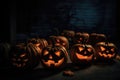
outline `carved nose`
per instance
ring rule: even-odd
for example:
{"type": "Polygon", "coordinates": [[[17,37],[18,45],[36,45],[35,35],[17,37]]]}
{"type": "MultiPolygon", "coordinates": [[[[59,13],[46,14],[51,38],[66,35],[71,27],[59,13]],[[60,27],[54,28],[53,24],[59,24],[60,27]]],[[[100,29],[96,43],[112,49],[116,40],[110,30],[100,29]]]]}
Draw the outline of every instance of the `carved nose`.
{"type": "Polygon", "coordinates": [[[107,53],[109,53],[108,49],[106,52],[107,53]]]}
{"type": "Polygon", "coordinates": [[[84,53],[85,54],[87,54],[86,50],[84,53]]]}
{"type": "Polygon", "coordinates": [[[49,59],[52,59],[52,56],[50,54],[49,59]]]}

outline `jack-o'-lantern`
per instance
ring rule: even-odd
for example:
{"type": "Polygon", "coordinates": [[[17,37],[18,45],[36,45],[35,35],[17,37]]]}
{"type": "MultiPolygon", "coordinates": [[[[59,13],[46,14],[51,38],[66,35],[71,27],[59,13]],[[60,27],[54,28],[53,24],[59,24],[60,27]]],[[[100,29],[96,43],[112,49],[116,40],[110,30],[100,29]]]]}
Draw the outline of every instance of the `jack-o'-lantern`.
{"type": "Polygon", "coordinates": [[[10,58],[9,58],[11,66],[15,69],[20,70],[24,70],[31,69],[38,65],[40,60],[39,59],[38,52],[34,46],[34,45],[30,43],[26,44],[22,43],[18,43],[20,44],[14,45],[11,49],[10,54],[10,58]]]}
{"type": "Polygon", "coordinates": [[[63,30],[63,33],[62,31],[61,35],[66,37],[69,41],[70,42],[71,42],[73,37],[74,37],[75,33],[73,30],[63,30]]]}
{"type": "Polygon", "coordinates": [[[41,57],[41,62],[45,68],[49,68],[53,69],[58,68],[63,68],[65,65],[67,61],[67,58],[68,54],[66,49],[62,46],[47,46],[47,47],[43,49],[41,57]]]}
{"type": "Polygon", "coordinates": [[[89,39],[89,43],[94,46],[96,43],[106,41],[106,35],[101,33],[102,34],[98,33],[91,33],[89,39]]]}
{"type": "Polygon", "coordinates": [[[82,64],[91,63],[93,59],[95,51],[93,47],[91,45],[87,44],[76,44],[74,45],[73,45],[70,51],[70,57],[71,61],[75,64],[79,64],[77,65],[82,64]]]}
{"type": "Polygon", "coordinates": [[[85,32],[81,33],[82,32],[77,32],[75,35],[74,39],[74,43],[77,44],[81,43],[80,44],[88,43],[89,38],[89,34],[85,32]]]}
{"type": "Polygon", "coordinates": [[[96,59],[107,60],[109,60],[115,58],[117,51],[117,49],[114,43],[106,42],[98,42],[100,43],[96,43],[95,47],[94,47],[96,51],[95,55],[96,59]]]}
{"type": "Polygon", "coordinates": [[[56,46],[61,45],[65,47],[67,49],[69,49],[69,43],[68,39],[64,36],[50,36],[49,40],[49,44],[53,46],[56,46]]]}

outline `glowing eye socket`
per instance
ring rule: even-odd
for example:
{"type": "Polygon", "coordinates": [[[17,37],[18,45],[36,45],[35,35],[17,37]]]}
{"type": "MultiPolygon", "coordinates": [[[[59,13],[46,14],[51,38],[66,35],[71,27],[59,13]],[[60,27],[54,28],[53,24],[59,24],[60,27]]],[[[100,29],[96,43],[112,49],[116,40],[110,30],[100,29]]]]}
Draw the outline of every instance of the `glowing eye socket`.
{"type": "Polygon", "coordinates": [[[112,48],[111,51],[114,52],[115,50],[116,49],[112,48]]]}
{"type": "Polygon", "coordinates": [[[56,51],[55,54],[58,56],[60,56],[61,51],[60,53],[60,51],[56,51]]]}
{"type": "Polygon", "coordinates": [[[105,51],[107,49],[102,46],[100,46],[101,51],[105,51]]]}
{"type": "Polygon", "coordinates": [[[20,57],[22,57],[26,56],[25,52],[24,54],[21,54],[20,57]]]}
{"type": "Polygon", "coordinates": [[[93,50],[90,48],[86,49],[90,52],[93,50]]]}
{"type": "Polygon", "coordinates": [[[45,50],[43,55],[45,56],[46,55],[49,53],[47,50],[45,50]]]}
{"type": "Polygon", "coordinates": [[[79,47],[79,51],[81,51],[85,49],[83,47],[79,47]]]}

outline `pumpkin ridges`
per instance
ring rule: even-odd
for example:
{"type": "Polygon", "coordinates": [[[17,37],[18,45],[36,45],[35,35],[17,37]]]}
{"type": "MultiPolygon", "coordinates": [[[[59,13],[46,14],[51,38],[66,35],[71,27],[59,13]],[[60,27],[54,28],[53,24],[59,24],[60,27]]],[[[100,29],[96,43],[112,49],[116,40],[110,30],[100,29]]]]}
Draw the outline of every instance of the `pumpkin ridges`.
{"type": "MultiPolygon", "coordinates": [[[[91,63],[93,59],[95,51],[93,47],[91,46],[93,45],[85,44],[74,44],[71,49],[70,52],[70,57],[71,61],[75,64],[82,64],[87,63],[91,63]],[[79,52],[77,52],[77,48],[81,46],[85,46],[88,48],[91,48],[92,49],[92,53],[93,54],[89,55],[89,57],[88,56],[85,57],[88,57],[88,58],[84,58],[84,56],[85,55],[79,54],[83,56],[83,58],[82,57],[79,59],[78,60],[77,53],[81,53],[81,51],[79,52]],[[90,57],[90,59],[87,59],[89,58],[90,57]]],[[[89,53],[85,54],[87,55],[89,53]]],[[[84,47],[84,48],[85,48],[85,47],[84,47]]]]}
{"type": "MultiPolygon", "coordinates": [[[[42,55],[41,55],[41,62],[42,64],[45,68],[53,68],[54,70],[55,68],[61,68],[64,67],[65,64],[66,64],[67,61],[67,56],[66,55],[68,53],[64,52],[65,48],[63,46],[48,46],[44,48],[42,52],[42,55]],[[44,63],[44,59],[43,59],[44,58],[44,53],[43,53],[45,50],[50,51],[48,55],[50,56],[50,55],[53,56],[52,60],[51,61],[54,61],[53,65],[54,64],[54,66],[49,66],[48,65],[44,63]],[[51,55],[54,54],[54,51],[60,51],[62,54],[61,56],[64,55],[64,57],[63,58],[60,58],[60,61],[61,59],[64,59],[64,62],[61,63],[56,63],[56,61],[54,61],[55,56],[51,55]],[[55,65],[55,64],[58,64],[59,66],[55,65]],[[52,51],[53,53],[50,52],[52,51]],[[61,51],[62,51],[62,52],[61,51]],[[60,65],[59,64],[60,64],[60,65]]],[[[47,58],[49,62],[49,57],[47,58]]],[[[59,61],[59,60],[58,60],[59,61]]]]}
{"type": "Polygon", "coordinates": [[[30,54],[31,58],[31,62],[35,64],[32,66],[36,66],[39,62],[39,56],[37,50],[35,49],[33,44],[27,44],[26,51],[29,51],[27,52],[30,54]],[[29,50],[27,50],[27,49],[28,49],[29,50]]]}
{"type": "Polygon", "coordinates": [[[68,39],[64,36],[57,36],[59,40],[60,39],[65,42],[66,42],[66,45],[64,47],[67,49],[69,49],[69,43],[68,39]]]}
{"type": "MultiPolygon", "coordinates": [[[[110,59],[112,60],[113,59],[116,57],[116,54],[117,54],[117,48],[116,45],[114,43],[110,43],[110,42],[98,42],[98,43],[97,42],[94,48],[95,48],[96,51],[95,55],[98,60],[103,59],[103,60],[110,60],[110,59]],[[109,49],[111,49],[112,46],[114,48],[114,51],[112,51],[112,52],[115,52],[111,54],[115,54],[113,56],[110,57],[108,57],[108,54],[110,54],[111,55],[110,53],[106,53],[106,50],[109,51],[109,49]],[[103,51],[99,48],[102,47],[102,46],[105,47],[105,50],[103,51]],[[102,53],[102,55],[99,54],[100,51],[102,53]],[[105,54],[106,55],[106,57],[103,54],[105,54]],[[104,52],[104,53],[102,53],[102,52],[104,52]],[[107,48],[109,48],[107,49],[107,48]],[[103,55],[103,56],[102,55],[103,55]]],[[[110,52],[111,52],[111,51],[110,52]]]]}
{"type": "Polygon", "coordinates": [[[17,44],[13,46],[10,53],[11,53],[10,59],[10,63],[12,67],[18,70],[25,70],[32,69],[37,66],[39,62],[38,57],[37,51],[35,49],[33,44],[31,43],[23,44],[25,43],[21,44],[17,44]],[[18,60],[20,57],[20,61],[18,63],[16,60],[18,60]],[[11,59],[15,59],[13,58],[17,59],[15,60],[15,62],[11,59]],[[22,56],[23,53],[23,58],[22,56]],[[15,55],[17,56],[14,56],[15,55]],[[14,64],[16,65],[13,65],[14,64]]]}

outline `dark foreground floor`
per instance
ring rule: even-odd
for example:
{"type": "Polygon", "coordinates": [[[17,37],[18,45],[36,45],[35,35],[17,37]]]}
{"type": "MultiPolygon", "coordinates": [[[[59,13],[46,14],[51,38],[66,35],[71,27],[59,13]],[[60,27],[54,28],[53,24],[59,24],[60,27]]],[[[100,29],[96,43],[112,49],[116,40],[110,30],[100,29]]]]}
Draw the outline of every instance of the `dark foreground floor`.
{"type": "Polygon", "coordinates": [[[67,66],[67,68],[60,70],[48,70],[43,68],[39,68],[39,65],[35,70],[23,73],[18,73],[11,71],[13,70],[6,69],[8,70],[4,69],[0,70],[0,80],[120,80],[120,61],[116,60],[115,59],[112,63],[108,64],[104,63],[100,63],[94,64],[84,67],[80,67],[78,68],[77,66],[77,68],[70,63],[67,66]],[[67,69],[70,70],[74,72],[74,76],[67,76],[63,75],[63,71],[67,69]]]}

